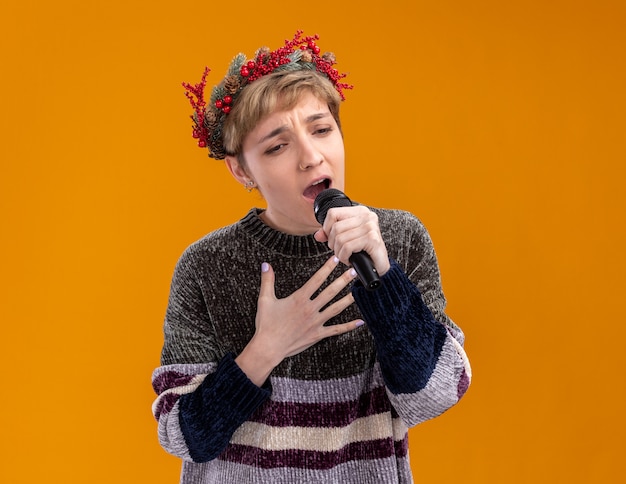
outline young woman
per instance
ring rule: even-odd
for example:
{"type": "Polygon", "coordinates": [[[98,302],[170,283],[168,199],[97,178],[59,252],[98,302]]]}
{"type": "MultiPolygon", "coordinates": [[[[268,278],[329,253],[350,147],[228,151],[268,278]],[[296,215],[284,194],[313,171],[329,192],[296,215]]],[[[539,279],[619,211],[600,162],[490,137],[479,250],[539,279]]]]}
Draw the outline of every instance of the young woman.
{"type": "Polygon", "coordinates": [[[175,269],[164,327],[165,338],[160,367],[153,373],[153,385],[158,396],[153,406],[162,447],[183,459],[181,483],[412,483],[408,452],[408,428],[440,414],[458,402],[470,384],[471,370],[463,348],[464,333],[447,317],[435,252],[426,230],[417,218],[404,211],[375,209],[360,205],[330,209],[321,227],[312,210],[316,196],[326,188],[344,189],[344,148],[338,109],[347,85],[334,68],[334,56],[320,56],[315,37],[302,37],[301,31],[276,52],[261,48],[252,61],[237,55],[225,79],[214,88],[210,104],[204,100],[205,75],[198,85],[185,84],[194,110],[194,135],[215,159],[223,159],[233,176],[248,189],[257,189],[267,201],[266,210],[253,208],[239,221],[205,236],[185,250],[175,269]],[[369,255],[382,281],[379,290],[366,291],[349,264],[350,255],[362,251],[369,255]]]}

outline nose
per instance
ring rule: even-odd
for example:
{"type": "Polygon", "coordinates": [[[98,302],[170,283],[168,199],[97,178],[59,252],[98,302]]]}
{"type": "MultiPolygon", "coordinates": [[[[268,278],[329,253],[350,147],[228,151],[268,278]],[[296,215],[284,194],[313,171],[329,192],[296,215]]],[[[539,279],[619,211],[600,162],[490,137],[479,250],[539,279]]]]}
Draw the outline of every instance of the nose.
{"type": "Polygon", "coordinates": [[[299,166],[301,170],[305,171],[319,165],[323,162],[323,156],[317,148],[315,144],[312,140],[308,139],[303,139],[300,144],[299,161],[299,166]]]}

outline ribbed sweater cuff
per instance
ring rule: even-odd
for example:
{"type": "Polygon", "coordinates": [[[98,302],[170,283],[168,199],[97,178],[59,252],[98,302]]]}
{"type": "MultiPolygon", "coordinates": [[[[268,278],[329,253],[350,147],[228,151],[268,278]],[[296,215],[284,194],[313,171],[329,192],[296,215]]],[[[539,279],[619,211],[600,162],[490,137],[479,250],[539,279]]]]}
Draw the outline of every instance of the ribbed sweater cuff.
{"type": "Polygon", "coordinates": [[[383,323],[376,329],[380,336],[397,335],[407,330],[406,324],[404,324],[404,315],[415,299],[421,300],[421,295],[418,289],[409,279],[395,260],[390,259],[390,269],[381,279],[381,285],[375,291],[368,291],[359,281],[353,285],[353,295],[370,328],[377,323],[383,323]]]}
{"type": "MultiPolygon", "coordinates": [[[[221,399],[228,403],[229,408],[236,414],[245,416],[244,421],[271,395],[271,387],[268,380],[263,387],[259,387],[251,381],[234,360],[234,355],[228,352],[218,365],[214,374],[215,380],[212,385],[213,389],[202,389],[220,395],[221,399]]],[[[202,388],[205,382],[200,387],[202,388]]]]}
{"type": "Polygon", "coordinates": [[[391,268],[381,279],[382,285],[375,291],[367,291],[359,282],[353,286],[353,294],[376,344],[376,350],[386,384],[393,393],[413,393],[425,387],[433,371],[447,335],[445,327],[436,320],[424,302],[418,289],[408,278],[397,262],[391,260],[391,268]]]}
{"type": "Polygon", "coordinates": [[[359,282],[355,283],[353,290],[354,297],[363,313],[367,313],[373,319],[389,319],[389,310],[397,309],[402,310],[406,305],[408,300],[415,295],[416,291],[419,295],[419,291],[408,278],[395,260],[389,259],[391,266],[385,275],[381,279],[381,285],[374,291],[369,291],[359,282]]]}
{"type": "Polygon", "coordinates": [[[219,363],[215,372],[206,378],[194,393],[181,396],[179,409],[180,425],[192,459],[197,462],[206,462],[218,456],[226,447],[234,431],[252,415],[255,410],[269,398],[271,391],[269,381],[261,388],[253,383],[235,362],[232,354],[227,354],[219,363]]]}

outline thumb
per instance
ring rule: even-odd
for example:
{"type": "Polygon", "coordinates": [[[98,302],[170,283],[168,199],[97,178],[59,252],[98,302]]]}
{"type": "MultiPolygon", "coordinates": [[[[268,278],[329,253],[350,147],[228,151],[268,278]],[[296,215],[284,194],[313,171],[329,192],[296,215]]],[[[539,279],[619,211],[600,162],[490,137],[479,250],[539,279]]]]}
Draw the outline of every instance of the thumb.
{"type": "Polygon", "coordinates": [[[328,238],[326,234],[323,229],[319,229],[314,235],[315,240],[316,240],[319,242],[327,242],[328,240],[328,238]]]}
{"type": "Polygon", "coordinates": [[[261,266],[261,281],[259,297],[268,297],[275,298],[275,275],[273,269],[269,263],[263,262],[261,266]]]}

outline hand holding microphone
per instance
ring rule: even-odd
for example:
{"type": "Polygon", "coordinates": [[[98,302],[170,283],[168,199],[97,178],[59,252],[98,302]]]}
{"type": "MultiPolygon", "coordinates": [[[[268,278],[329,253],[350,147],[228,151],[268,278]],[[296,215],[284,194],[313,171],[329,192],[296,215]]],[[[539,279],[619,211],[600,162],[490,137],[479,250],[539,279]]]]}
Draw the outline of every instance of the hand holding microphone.
{"type": "MultiPolygon", "coordinates": [[[[367,290],[376,290],[381,284],[379,274],[369,254],[364,250],[354,252],[350,255],[349,261],[367,290]]],[[[314,210],[317,221],[323,225],[330,209],[340,207],[352,207],[353,203],[344,193],[339,190],[330,188],[323,191],[316,197],[314,204],[314,210]]],[[[382,239],[379,240],[385,253],[383,257],[378,257],[388,264],[388,260],[382,239]]],[[[339,224],[343,222],[343,220],[336,220],[333,224],[339,224]]],[[[351,229],[360,229],[360,227],[349,227],[351,229]]]]}

